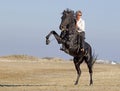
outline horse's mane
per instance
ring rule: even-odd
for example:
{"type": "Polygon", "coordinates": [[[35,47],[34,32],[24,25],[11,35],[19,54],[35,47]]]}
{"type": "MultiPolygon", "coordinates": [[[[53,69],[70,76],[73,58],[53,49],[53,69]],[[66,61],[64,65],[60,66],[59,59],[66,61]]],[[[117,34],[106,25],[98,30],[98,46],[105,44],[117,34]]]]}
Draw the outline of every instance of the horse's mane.
{"type": "Polygon", "coordinates": [[[70,35],[72,33],[77,31],[74,31],[76,28],[75,24],[76,25],[75,15],[74,11],[70,9],[65,9],[67,10],[64,10],[62,14],[64,15],[62,16],[66,16],[66,14],[69,18],[70,16],[71,21],[69,25],[72,26],[68,28],[69,30],[70,35]]]}
{"type": "Polygon", "coordinates": [[[65,14],[69,14],[73,16],[74,16],[74,11],[70,9],[67,9],[63,11],[62,14],[64,15],[65,14]]]}

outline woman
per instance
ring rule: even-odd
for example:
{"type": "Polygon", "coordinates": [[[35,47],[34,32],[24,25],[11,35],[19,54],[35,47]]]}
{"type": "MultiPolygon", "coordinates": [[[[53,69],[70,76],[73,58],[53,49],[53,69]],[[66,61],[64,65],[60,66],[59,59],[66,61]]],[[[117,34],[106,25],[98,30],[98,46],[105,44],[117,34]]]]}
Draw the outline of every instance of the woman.
{"type": "Polygon", "coordinates": [[[85,32],[85,21],[81,18],[82,14],[82,12],[81,11],[77,11],[76,14],[76,27],[78,34],[78,44],[80,44],[80,46],[78,47],[80,47],[82,52],[84,52],[84,46],[85,32]]]}

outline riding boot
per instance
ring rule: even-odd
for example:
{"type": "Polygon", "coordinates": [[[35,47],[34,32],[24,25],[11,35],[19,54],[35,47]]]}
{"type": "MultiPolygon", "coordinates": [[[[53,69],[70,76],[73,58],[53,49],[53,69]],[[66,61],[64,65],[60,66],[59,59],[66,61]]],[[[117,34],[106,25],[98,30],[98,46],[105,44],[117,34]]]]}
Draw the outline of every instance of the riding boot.
{"type": "Polygon", "coordinates": [[[80,49],[83,53],[84,51],[84,41],[85,37],[84,39],[85,33],[84,32],[80,32],[79,34],[78,32],[78,40],[77,38],[78,42],[78,51],[77,49],[78,53],[80,49]]]}

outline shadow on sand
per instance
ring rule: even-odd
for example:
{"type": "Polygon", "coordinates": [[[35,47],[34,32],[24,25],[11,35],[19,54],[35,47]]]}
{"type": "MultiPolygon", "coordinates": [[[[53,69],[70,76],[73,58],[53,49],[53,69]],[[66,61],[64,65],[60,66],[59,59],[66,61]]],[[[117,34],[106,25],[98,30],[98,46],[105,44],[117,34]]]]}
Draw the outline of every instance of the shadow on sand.
{"type": "Polygon", "coordinates": [[[35,84],[36,85],[32,84],[0,84],[0,87],[25,87],[38,86],[58,86],[67,87],[67,85],[57,85],[55,84],[49,85],[46,84],[44,85],[45,84],[41,85],[37,84],[39,85],[35,84]]]}

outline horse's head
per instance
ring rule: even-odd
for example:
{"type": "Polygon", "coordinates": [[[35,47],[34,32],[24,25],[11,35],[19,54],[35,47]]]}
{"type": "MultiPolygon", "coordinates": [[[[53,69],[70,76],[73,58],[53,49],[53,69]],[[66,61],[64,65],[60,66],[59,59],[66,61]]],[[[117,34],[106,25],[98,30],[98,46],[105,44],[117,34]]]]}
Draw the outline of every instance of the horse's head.
{"type": "Polygon", "coordinates": [[[64,10],[62,14],[63,14],[61,18],[61,22],[59,27],[61,31],[62,30],[63,31],[64,30],[68,30],[68,29],[70,25],[73,21],[74,17],[74,11],[67,9],[68,10],[64,10]]]}

